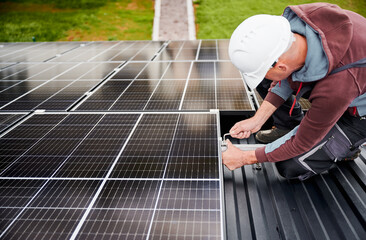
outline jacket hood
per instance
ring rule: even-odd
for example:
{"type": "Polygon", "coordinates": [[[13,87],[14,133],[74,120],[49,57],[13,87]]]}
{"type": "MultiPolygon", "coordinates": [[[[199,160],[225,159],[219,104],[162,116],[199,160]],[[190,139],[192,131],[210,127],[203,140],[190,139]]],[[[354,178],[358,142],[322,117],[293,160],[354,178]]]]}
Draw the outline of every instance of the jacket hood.
{"type": "Polygon", "coordinates": [[[319,3],[315,4],[308,4],[293,6],[288,6],[294,13],[319,34],[325,52],[329,62],[328,74],[337,66],[347,51],[351,42],[353,35],[353,25],[345,10],[342,9],[336,5],[325,3],[319,3]]]}

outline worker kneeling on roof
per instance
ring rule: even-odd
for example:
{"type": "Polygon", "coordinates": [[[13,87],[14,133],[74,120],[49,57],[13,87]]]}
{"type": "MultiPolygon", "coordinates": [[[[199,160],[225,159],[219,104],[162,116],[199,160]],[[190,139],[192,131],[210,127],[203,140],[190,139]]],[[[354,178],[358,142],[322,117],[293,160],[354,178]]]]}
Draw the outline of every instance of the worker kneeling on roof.
{"type": "Polygon", "coordinates": [[[324,3],[314,3],[287,7],[282,16],[258,15],[249,18],[242,22],[233,33],[229,45],[229,55],[233,64],[240,70],[247,85],[252,89],[256,88],[263,96],[264,100],[254,117],[237,123],[229,130],[233,138],[247,138],[255,132],[257,140],[269,144],[254,151],[241,151],[228,141],[228,149],[223,154],[223,163],[232,170],[244,165],[265,162],[275,162],[279,173],[286,178],[297,178],[303,180],[329,169],[338,161],[355,159],[360,154],[360,148],[366,141],[366,19],[356,13],[342,9],[335,5],[324,3]],[[298,101],[300,96],[309,98],[311,105],[304,117],[298,101]],[[260,131],[261,127],[273,115],[275,127],[270,130],[260,131]]]}

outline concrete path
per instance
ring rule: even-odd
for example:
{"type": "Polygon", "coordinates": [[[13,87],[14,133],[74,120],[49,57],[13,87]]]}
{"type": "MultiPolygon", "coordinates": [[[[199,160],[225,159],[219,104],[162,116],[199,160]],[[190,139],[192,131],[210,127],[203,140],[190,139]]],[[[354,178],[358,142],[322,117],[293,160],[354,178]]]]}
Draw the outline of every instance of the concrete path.
{"type": "Polygon", "coordinates": [[[195,40],[196,38],[194,19],[194,13],[192,0],[155,0],[155,13],[153,31],[153,40],[195,40]]]}

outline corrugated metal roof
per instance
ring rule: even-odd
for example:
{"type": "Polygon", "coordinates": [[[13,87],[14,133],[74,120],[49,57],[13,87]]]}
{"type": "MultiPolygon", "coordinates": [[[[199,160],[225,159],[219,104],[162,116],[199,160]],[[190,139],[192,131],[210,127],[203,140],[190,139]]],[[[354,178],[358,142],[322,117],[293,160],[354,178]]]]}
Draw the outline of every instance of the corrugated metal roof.
{"type": "MultiPolygon", "coordinates": [[[[354,161],[340,163],[337,167],[323,174],[303,182],[295,180],[286,180],[279,175],[273,163],[262,163],[262,170],[256,170],[254,166],[247,166],[231,171],[225,168],[224,173],[224,181],[227,239],[333,239],[366,239],[366,150],[362,149],[362,155],[354,161]]],[[[250,138],[249,143],[254,143],[254,138],[250,138]]],[[[249,142],[245,141],[241,140],[241,144],[249,142]]]]}

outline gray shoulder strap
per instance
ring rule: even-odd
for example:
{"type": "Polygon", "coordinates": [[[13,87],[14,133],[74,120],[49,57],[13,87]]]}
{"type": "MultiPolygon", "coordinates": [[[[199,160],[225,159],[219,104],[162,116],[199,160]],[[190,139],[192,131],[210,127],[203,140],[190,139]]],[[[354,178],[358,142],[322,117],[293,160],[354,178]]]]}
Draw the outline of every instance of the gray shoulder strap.
{"type": "Polygon", "coordinates": [[[366,67],[366,58],[364,58],[362,59],[357,61],[343,66],[335,69],[328,75],[331,75],[337,73],[350,68],[357,67],[366,67]]]}

